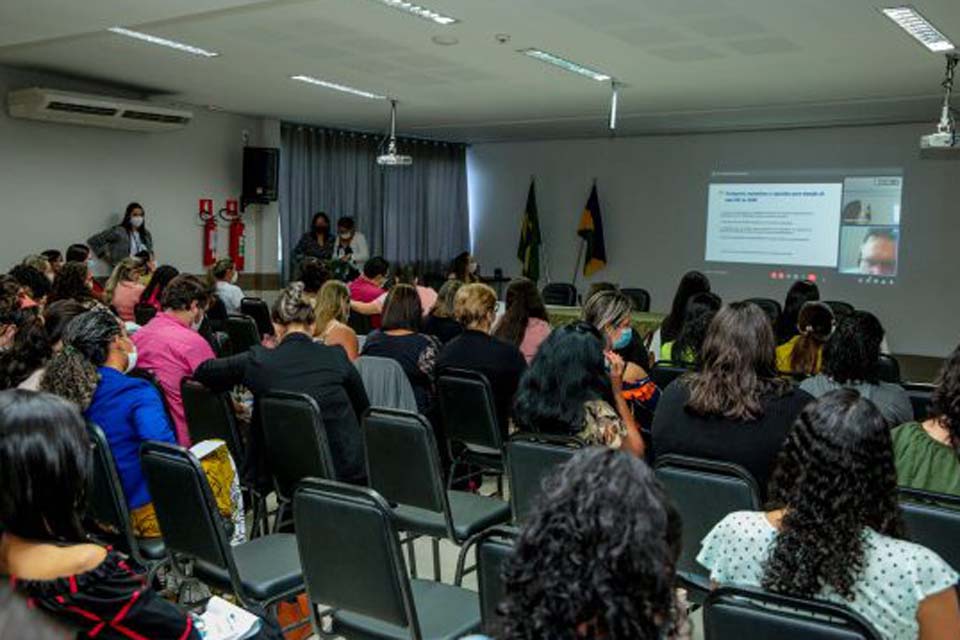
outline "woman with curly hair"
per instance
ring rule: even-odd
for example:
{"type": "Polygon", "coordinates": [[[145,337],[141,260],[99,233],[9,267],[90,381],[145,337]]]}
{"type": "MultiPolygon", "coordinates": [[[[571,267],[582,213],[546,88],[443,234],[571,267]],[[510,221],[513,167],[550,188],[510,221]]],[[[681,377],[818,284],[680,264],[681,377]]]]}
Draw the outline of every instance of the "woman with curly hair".
{"type": "Polygon", "coordinates": [[[495,636],[504,640],[522,639],[603,638],[610,640],[656,640],[689,637],[685,604],[674,590],[675,565],[680,551],[681,523],[647,464],[633,457],[602,448],[589,448],[577,454],[546,481],[543,495],[519,536],[514,552],[504,568],[504,597],[499,606],[495,636]]]}
{"type": "Polygon", "coordinates": [[[86,262],[66,262],[54,280],[51,294],[49,298],[49,302],[72,300],[91,308],[101,302],[94,293],[91,287],[93,279],[86,262]]]}
{"type": "Polygon", "coordinates": [[[922,422],[910,422],[893,429],[893,439],[899,485],[947,494],[960,495],[960,346],[951,355],[941,370],[933,396],[928,418],[922,422]]]}
{"type": "Polygon", "coordinates": [[[710,570],[713,584],[750,586],[804,598],[818,598],[844,605],[868,619],[885,639],[955,640],[960,624],[956,586],[960,575],[935,553],[919,545],[905,541],[898,501],[896,476],[889,428],[875,406],[855,391],[843,389],[829,393],[804,409],[783,447],[771,485],[771,512],[734,512],[723,519],[704,539],[697,561],[710,570]]]}

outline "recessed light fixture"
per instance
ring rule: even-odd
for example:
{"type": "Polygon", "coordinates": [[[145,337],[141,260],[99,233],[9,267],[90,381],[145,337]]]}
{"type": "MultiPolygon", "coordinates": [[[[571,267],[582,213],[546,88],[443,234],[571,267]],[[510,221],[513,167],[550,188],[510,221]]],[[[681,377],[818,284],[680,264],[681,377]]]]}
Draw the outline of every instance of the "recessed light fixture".
{"type": "Polygon", "coordinates": [[[211,51],[176,41],[163,38],[149,34],[121,27],[110,27],[108,31],[117,34],[147,42],[153,44],[170,48],[188,53],[205,57],[216,57],[221,54],[211,51]]]}
{"type": "Polygon", "coordinates": [[[909,6],[900,6],[898,7],[882,8],[881,12],[929,50],[933,52],[943,52],[955,50],[955,46],[949,39],[913,7],[909,6]]]}
{"type": "Polygon", "coordinates": [[[445,34],[439,34],[431,37],[431,41],[435,44],[441,46],[453,46],[459,44],[459,39],[453,35],[445,34]]]}
{"type": "Polygon", "coordinates": [[[422,19],[428,20],[440,25],[448,26],[460,21],[456,18],[445,15],[423,6],[403,0],[375,0],[378,2],[389,7],[397,9],[418,17],[422,19]]]}
{"type": "Polygon", "coordinates": [[[598,81],[607,81],[611,80],[611,76],[604,73],[542,50],[531,48],[520,50],[518,52],[541,61],[558,67],[564,70],[598,81]]]}
{"type": "Polygon", "coordinates": [[[370,99],[385,100],[386,96],[381,95],[340,84],[326,81],[313,77],[305,75],[295,75],[290,78],[296,81],[303,82],[314,85],[370,99]]]}

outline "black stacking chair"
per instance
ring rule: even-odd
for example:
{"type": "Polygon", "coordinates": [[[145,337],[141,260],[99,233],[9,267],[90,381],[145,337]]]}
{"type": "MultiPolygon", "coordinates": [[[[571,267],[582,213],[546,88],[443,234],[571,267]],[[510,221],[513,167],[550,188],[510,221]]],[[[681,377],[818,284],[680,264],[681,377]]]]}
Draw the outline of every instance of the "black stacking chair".
{"type": "Polygon", "coordinates": [[[218,358],[228,357],[233,354],[233,350],[229,335],[224,331],[211,331],[205,336],[218,358]]]}
{"type": "Polygon", "coordinates": [[[543,434],[519,433],[514,435],[506,446],[507,465],[510,482],[510,502],[514,523],[522,523],[529,515],[542,490],[544,479],[558,467],[564,464],[586,445],[578,438],[543,434]]]}
{"type": "Polygon", "coordinates": [[[685,374],[694,371],[692,367],[686,363],[671,361],[658,361],[653,366],[649,372],[650,379],[662,390],[666,388],[671,382],[685,374]]]}
{"type": "Polygon", "coordinates": [[[93,468],[92,485],[88,491],[87,519],[91,522],[96,537],[125,553],[148,572],[148,579],[151,584],[158,568],[165,563],[167,556],[162,538],[137,538],[133,530],[127,503],[109,444],[102,430],[96,425],[88,422],[87,429],[92,447],[93,468]]]}
{"type": "Polygon", "coordinates": [[[935,389],[935,385],[923,383],[903,383],[902,385],[909,397],[913,408],[914,418],[919,421],[923,421],[929,417],[930,407],[933,393],[935,389]]]}
{"type": "Polygon", "coordinates": [[[233,353],[238,354],[244,353],[253,347],[260,344],[260,335],[256,324],[254,320],[248,316],[242,315],[231,315],[227,317],[225,324],[225,331],[229,337],[233,353]]]}
{"type": "Polygon", "coordinates": [[[851,304],[844,301],[829,300],[823,302],[833,311],[835,318],[838,319],[843,316],[852,314],[855,310],[855,307],[851,304]]]}
{"type": "Polygon", "coordinates": [[[643,288],[622,288],[621,292],[631,299],[635,311],[642,312],[649,312],[651,303],[651,297],[649,292],[643,288]]]}
{"type": "Polygon", "coordinates": [[[282,525],[290,519],[289,509],[296,486],[303,478],[312,477],[333,480],[337,478],[326,432],[318,405],[312,397],[304,394],[274,391],[258,397],[258,413],[262,427],[266,456],[272,474],[277,495],[278,506],[273,529],[278,531],[282,525]]]}
{"type": "Polygon", "coordinates": [[[896,384],[901,384],[901,376],[899,363],[896,358],[888,354],[880,354],[878,365],[878,376],[881,381],[896,384]]]}
{"type": "Polygon", "coordinates": [[[745,302],[754,304],[764,311],[770,319],[772,324],[776,323],[782,313],[782,307],[779,301],[769,298],[758,298],[745,299],[745,302]]]}
{"type": "Polygon", "coordinates": [[[253,297],[245,297],[241,299],[240,310],[240,314],[248,316],[254,320],[261,338],[275,334],[268,305],[262,299],[253,297]]]}
{"type": "Polygon", "coordinates": [[[329,618],[331,635],[351,638],[456,640],[480,629],[480,613],[477,593],[454,586],[408,577],[391,508],[374,490],[329,481],[310,479],[303,482],[296,492],[293,508],[300,554],[316,632],[322,637],[331,637],[321,629],[318,618],[329,618]],[[318,614],[316,605],[321,604],[330,608],[318,614]]]}
{"type": "Polygon", "coordinates": [[[575,286],[569,283],[555,282],[547,284],[542,290],[541,294],[545,304],[549,305],[566,306],[576,306],[577,302],[577,291],[575,286]]]}
{"type": "Polygon", "coordinates": [[[243,607],[261,607],[269,611],[282,601],[296,596],[305,589],[301,572],[295,537],[291,534],[276,534],[263,536],[235,546],[230,545],[211,490],[198,460],[186,449],[175,445],[153,441],[142,444],[141,451],[143,469],[171,561],[187,560],[193,562],[193,575],[211,587],[234,593],[243,607]]]}
{"type": "MultiPolygon", "coordinates": [[[[507,522],[510,517],[509,505],[501,500],[466,492],[447,490],[444,485],[437,447],[432,427],[423,416],[408,412],[371,407],[363,418],[369,485],[396,507],[394,511],[398,529],[416,536],[433,537],[434,571],[436,581],[440,580],[438,539],[444,538],[462,546],[455,575],[455,584],[460,585],[465,571],[466,555],[475,536],[487,528],[507,522]]],[[[415,556],[412,537],[409,541],[410,567],[416,577],[415,556]]]]}
{"type": "Polygon", "coordinates": [[[487,473],[497,477],[498,494],[502,495],[502,477],[504,472],[503,445],[502,441],[505,430],[499,425],[491,387],[485,376],[478,372],[454,368],[444,370],[437,380],[437,390],[443,429],[448,442],[440,444],[448,448],[451,462],[447,485],[451,487],[457,482],[487,473]],[[465,475],[454,477],[458,467],[467,468],[465,475]]]}
{"type": "Polygon", "coordinates": [[[880,635],[864,617],[846,607],[824,601],[799,598],[749,589],[722,587],[708,594],[704,604],[703,619],[705,640],[781,640],[792,639],[815,640],[883,640],[880,635]]]}
{"type": "Polygon", "coordinates": [[[495,527],[484,532],[477,542],[477,574],[481,616],[484,628],[489,629],[493,627],[497,619],[496,608],[505,595],[505,591],[503,583],[503,566],[513,552],[515,540],[518,534],[516,529],[505,527],[495,527]]]}
{"type": "Polygon", "coordinates": [[[657,457],[655,473],[680,514],[683,524],[683,548],[678,564],[678,576],[690,589],[691,600],[698,603],[710,589],[710,579],[707,570],[695,562],[701,541],[712,528],[729,513],[744,510],[760,510],[759,490],[756,482],[747,470],[738,465],[725,462],[669,454],[657,457]]]}
{"type": "Polygon", "coordinates": [[[354,312],[350,312],[347,323],[349,327],[353,329],[358,336],[366,336],[373,330],[371,316],[366,315],[354,312]]]}
{"type": "Polygon", "coordinates": [[[156,308],[152,305],[144,303],[137,303],[134,307],[134,319],[136,324],[142,326],[146,325],[152,318],[156,316],[158,312],[156,308]]]}
{"type": "Polygon", "coordinates": [[[960,570],[960,497],[952,495],[900,487],[900,504],[908,534],[912,540],[936,552],[956,570],[960,570]]]}

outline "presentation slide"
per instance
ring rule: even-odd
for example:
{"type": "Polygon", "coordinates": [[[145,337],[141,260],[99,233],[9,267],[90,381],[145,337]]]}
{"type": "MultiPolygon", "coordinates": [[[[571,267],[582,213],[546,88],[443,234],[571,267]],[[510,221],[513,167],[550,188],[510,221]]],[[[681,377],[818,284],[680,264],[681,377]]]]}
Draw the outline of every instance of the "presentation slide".
{"type": "Polygon", "coordinates": [[[865,276],[861,281],[891,284],[898,271],[903,178],[899,170],[819,170],[784,172],[759,171],[741,172],[714,172],[708,190],[705,261],[715,263],[762,265],[795,270],[788,277],[816,277],[816,273],[798,276],[796,268],[824,270],[837,274],[865,276]]]}

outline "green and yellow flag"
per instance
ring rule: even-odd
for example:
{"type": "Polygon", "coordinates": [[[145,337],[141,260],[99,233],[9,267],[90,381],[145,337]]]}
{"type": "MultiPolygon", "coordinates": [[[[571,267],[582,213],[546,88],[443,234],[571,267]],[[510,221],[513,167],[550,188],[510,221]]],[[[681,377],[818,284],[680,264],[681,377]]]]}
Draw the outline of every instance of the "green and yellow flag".
{"type": "Polygon", "coordinates": [[[523,276],[535,282],[539,281],[540,269],[540,252],[541,238],[536,201],[534,180],[531,180],[525,209],[522,219],[517,255],[522,264],[522,272],[523,276]]]}
{"type": "Polygon", "coordinates": [[[577,234],[586,241],[586,255],[584,261],[583,270],[584,276],[589,276],[605,267],[606,263],[606,255],[602,221],[596,184],[594,184],[579,223],[577,234]]]}

